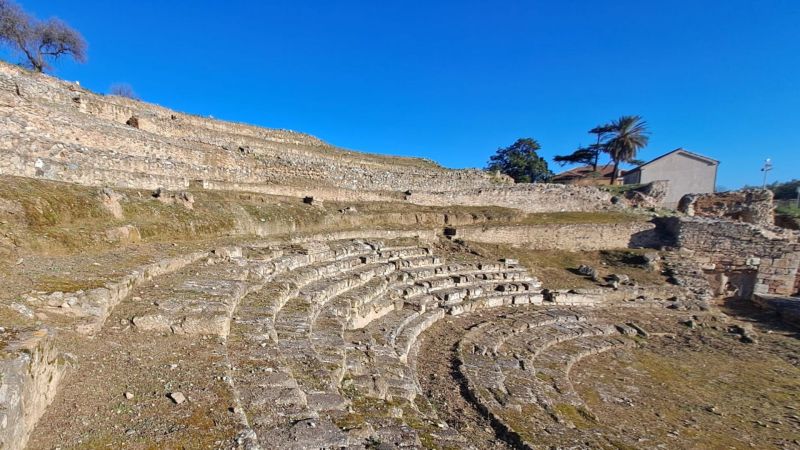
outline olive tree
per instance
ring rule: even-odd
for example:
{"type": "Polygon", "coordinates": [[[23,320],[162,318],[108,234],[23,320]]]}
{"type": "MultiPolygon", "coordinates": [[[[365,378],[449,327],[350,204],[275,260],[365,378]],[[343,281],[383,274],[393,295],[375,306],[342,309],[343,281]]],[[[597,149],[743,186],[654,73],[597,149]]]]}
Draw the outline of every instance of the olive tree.
{"type": "Polygon", "coordinates": [[[50,61],[54,61],[64,56],[69,56],[79,62],[85,62],[87,54],[87,45],[81,34],[59,19],[51,18],[44,21],[40,21],[26,12],[17,4],[10,0],[0,0],[0,41],[25,57],[27,65],[37,72],[42,72],[50,68],[50,61]]]}

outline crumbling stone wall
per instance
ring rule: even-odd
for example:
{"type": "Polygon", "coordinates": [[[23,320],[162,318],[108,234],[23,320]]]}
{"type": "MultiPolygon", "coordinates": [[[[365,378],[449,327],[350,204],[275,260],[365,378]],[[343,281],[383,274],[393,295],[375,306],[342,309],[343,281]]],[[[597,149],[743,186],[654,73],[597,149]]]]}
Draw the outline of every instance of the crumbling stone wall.
{"type": "Polygon", "coordinates": [[[681,199],[677,210],[691,216],[723,218],[765,226],[770,226],[774,224],[774,209],[773,194],[770,190],[762,189],[751,189],[738,191],[701,194],[688,194],[681,199]]]}
{"type": "Polygon", "coordinates": [[[669,180],[657,180],[648,183],[636,188],[624,192],[624,196],[632,206],[647,208],[652,208],[661,205],[669,192],[669,180]]]}
{"type": "Polygon", "coordinates": [[[0,361],[0,449],[23,449],[34,427],[56,395],[56,391],[68,365],[64,357],[55,346],[54,333],[46,328],[20,332],[10,344],[4,343],[3,357],[0,361]]]}
{"type": "Polygon", "coordinates": [[[673,218],[662,219],[660,226],[669,231],[674,240],[673,244],[681,249],[690,251],[708,273],[735,275],[754,271],[755,279],[751,290],[756,294],[765,294],[788,295],[794,293],[800,258],[800,234],[794,231],[775,228],[766,228],[747,223],[703,218],[673,218]]]}
{"type": "Polygon", "coordinates": [[[147,189],[186,190],[192,182],[210,189],[247,190],[266,193],[285,192],[301,197],[309,195],[325,200],[407,201],[427,205],[493,205],[518,208],[529,212],[591,210],[610,208],[610,195],[591,187],[539,185],[514,185],[511,178],[478,170],[448,170],[426,160],[360,153],[337,148],[308,135],[285,130],[273,130],[179,113],[158,106],[119,97],[97,95],[75,85],[0,62],[0,174],[41,178],[89,185],[147,189]]]}

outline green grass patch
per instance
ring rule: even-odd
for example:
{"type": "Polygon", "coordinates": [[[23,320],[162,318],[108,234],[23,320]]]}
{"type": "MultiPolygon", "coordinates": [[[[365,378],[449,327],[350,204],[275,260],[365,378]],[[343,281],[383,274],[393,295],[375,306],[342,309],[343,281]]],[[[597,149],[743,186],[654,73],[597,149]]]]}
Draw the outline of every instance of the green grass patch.
{"type": "Polygon", "coordinates": [[[643,249],[629,249],[594,251],[542,250],[533,250],[502,244],[469,243],[487,257],[507,257],[519,259],[521,265],[527,268],[542,282],[544,287],[550,289],[576,289],[598,287],[597,283],[586,277],[577,273],[577,268],[582,264],[591,266],[597,269],[602,277],[611,274],[627,275],[631,279],[642,285],[661,285],[666,281],[659,271],[646,269],[643,263],[642,254],[653,250],[643,249]]]}
{"type": "Polygon", "coordinates": [[[580,406],[576,406],[569,404],[557,404],[554,408],[557,413],[563,418],[568,420],[574,424],[576,428],[584,430],[593,428],[597,423],[595,418],[584,408],[580,406]]]}
{"type": "Polygon", "coordinates": [[[776,213],[781,214],[788,215],[795,218],[800,218],[800,208],[790,205],[786,205],[782,206],[778,206],[775,211],[776,213]]]}
{"type": "Polygon", "coordinates": [[[43,227],[76,223],[80,223],[87,220],[101,220],[111,218],[110,213],[103,209],[96,196],[89,188],[66,183],[49,182],[19,177],[3,177],[0,187],[0,198],[20,206],[24,212],[24,219],[29,227],[43,227]]]}
{"type": "Polygon", "coordinates": [[[105,286],[105,281],[100,279],[79,279],[65,278],[57,276],[43,276],[36,279],[32,290],[47,292],[75,292],[81,290],[88,290],[105,286]]]}

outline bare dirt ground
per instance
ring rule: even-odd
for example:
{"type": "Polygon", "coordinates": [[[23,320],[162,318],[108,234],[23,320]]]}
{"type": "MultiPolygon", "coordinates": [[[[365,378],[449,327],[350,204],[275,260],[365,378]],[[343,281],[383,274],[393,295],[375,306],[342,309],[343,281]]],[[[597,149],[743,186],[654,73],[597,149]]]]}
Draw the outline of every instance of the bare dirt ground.
{"type": "Polygon", "coordinates": [[[227,374],[224,346],[213,339],[189,338],[171,335],[158,337],[163,343],[158,352],[151,352],[152,346],[141,341],[152,341],[153,337],[124,331],[124,326],[108,326],[93,339],[81,338],[72,342],[67,336],[62,336],[62,343],[79,366],[71,367],[63,381],[56,400],[48,407],[28,445],[30,449],[77,448],[95,449],[118,448],[207,448],[219,448],[238,432],[239,427],[229,387],[224,378],[227,374]],[[187,399],[178,405],[169,395],[178,391],[187,399]]]}

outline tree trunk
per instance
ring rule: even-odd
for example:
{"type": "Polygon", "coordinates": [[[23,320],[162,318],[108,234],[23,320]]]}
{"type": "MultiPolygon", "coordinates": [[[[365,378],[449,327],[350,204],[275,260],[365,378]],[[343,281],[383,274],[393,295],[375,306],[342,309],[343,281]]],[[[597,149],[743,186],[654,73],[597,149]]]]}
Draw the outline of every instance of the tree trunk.
{"type": "Polygon", "coordinates": [[[619,165],[619,160],[615,159],[614,164],[613,171],[611,179],[611,185],[614,186],[617,178],[618,169],[619,165]]]}
{"type": "Polygon", "coordinates": [[[44,69],[44,65],[40,55],[38,55],[38,58],[31,53],[25,46],[22,40],[17,41],[17,45],[21,51],[25,54],[32,68],[38,73],[42,73],[44,69]]]}
{"type": "Polygon", "coordinates": [[[42,55],[41,51],[37,51],[33,58],[32,59],[32,64],[37,72],[42,73],[44,72],[45,64],[44,60],[44,56],[42,55]]]}

